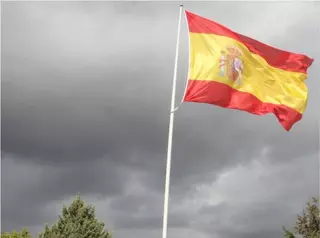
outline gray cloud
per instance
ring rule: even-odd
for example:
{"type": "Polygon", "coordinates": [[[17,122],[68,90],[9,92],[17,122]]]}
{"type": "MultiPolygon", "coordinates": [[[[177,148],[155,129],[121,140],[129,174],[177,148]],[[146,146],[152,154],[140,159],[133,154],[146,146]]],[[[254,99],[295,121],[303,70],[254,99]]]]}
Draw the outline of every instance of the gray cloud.
{"type": "MultiPolygon", "coordinates": [[[[33,232],[38,232],[43,223],[55,220],[60,208],[57,204],[61,204],[79,192],[95,204],[99,214],[109,225],[114,227],[116,237],[121,238],[127,235],[158,237],[162,224],[163,194],[168,126],[178,7],[177,3],[82,2],[76,3],[12,2],[3,4],[2,49],[2,226],[5,231],[23,226],[30,226],[33,232]]],[[[171,236],[178,237],[191,234],[206,238],[214,234],[218,237],[279,237],[282,223],[290,224],[308,197],[318,194],[316,155],[319,149],[319,132],[317,124],[317,113],[320,89],[316,75],[320,74],[317,59],[319,52],[317,26],[319,11],[312,3],[230,3],[189,2],[184,5],[189,10],[222,23],[237,31],[278,47],[307,54],[316,59],[309,71],[308,85],[310,92],[309,105],[304,117],[290,133],[284,132],[273,115],[261,117],[201,104],[182,104],[176,115],[173,152],[169,227],[171,236]],[[253,164],[264,156],[268,158],[267,168],[253,164]],[[225,178],[229,171],[235,174],[230,181],[225,178]],[[245,220],[252,225],[235,226],[245,220]],[[235,202],[238,197],[249,202],[235,202]],[[269,190],[271,195],[267,196],[262,190],[269,190]],[[221,181],[229,181],[221,187],[221,181]],[[283,17],[280,25],[278,18],[283,17]]],[[[184,24],[182,29],[177,98],[178,103],[183,94],[187,70],[188,43],[186,28],[184,24]]]]}

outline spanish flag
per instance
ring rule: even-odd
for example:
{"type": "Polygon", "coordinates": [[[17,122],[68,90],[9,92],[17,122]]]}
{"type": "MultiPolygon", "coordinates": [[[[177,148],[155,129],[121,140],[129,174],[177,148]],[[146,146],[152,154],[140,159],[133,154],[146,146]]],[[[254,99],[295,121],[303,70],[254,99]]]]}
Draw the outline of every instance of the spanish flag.
{"type": "Polygon", "coordinates": [[[248,37],[235,32],[213,21],[199,16],[185,10],[189,29],[189,65],[188,82],[183,102],[189,102],[206,103],[216,105],[221,107],[235,109],[244,111],[258,115],[264,115],[272,112],[278,119],[282,126],[289,131],[294,124],[301,119],[306,107],[308,95],[308,90],[304,81],[307,77],[307,69],[311,66],[313,59],[301,54],[292,53],[275,48],[248,37]]]}

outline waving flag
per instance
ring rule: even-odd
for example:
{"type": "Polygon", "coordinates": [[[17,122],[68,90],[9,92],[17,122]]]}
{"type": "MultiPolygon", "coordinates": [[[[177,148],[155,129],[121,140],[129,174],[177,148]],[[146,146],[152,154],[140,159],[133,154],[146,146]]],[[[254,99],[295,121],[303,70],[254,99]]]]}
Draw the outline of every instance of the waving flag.
{"type": "Polygon", "coordinates": [[[307,77],[307,69],[311,66],[313,59],[301,54],[292,53],[272,47],[233,31],[213,21],[204,18],[185,10],[189,29],[190,59],[188,83],[185,95],[183,101],[188,102],[207,103],[227,108],[236,109],[259,115],[264,115],[272,112],[278,119],[282,126],[289,131],[294,124],[301,119],[306,107],[308,95],[308,89],[304,82],[307,77]]]}

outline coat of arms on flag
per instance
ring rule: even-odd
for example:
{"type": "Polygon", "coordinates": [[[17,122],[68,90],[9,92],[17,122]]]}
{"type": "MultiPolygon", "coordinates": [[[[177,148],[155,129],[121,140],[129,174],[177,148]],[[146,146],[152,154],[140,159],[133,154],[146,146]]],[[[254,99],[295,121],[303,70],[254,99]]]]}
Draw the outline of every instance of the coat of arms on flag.
{"type": "Polygon", "coordinates": [[[219,75],[222,77],[228,76],[227,77],[230,81],[237,82],[238,85],[242,84],[241,83],[241,76],[244,69],[244,66],[242,58],[241,60],[242,54],[242,53],[237,47],[233,46],[229,47],[227,47],[227,52],[223,50],[221,51],[220,64],[220,68],[219,75]]]}

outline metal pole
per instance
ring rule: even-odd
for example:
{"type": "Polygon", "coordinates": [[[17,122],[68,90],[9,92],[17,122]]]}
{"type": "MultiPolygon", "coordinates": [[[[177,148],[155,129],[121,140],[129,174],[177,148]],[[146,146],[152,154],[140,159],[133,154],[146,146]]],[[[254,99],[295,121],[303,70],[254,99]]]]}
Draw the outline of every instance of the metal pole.
{"type": "Polygon", "coordinates": [[[183,5],[181,3],[180,8],[178,26],[177,39],[175,57],[175,62],[173,80],[172,94],[171,101],[170,118],[169,123],[168,144],[167,151],[166,170],[165,185],[164,202],[163,223],[163,227],[162,238],[167,238],[167,232],[168,210],[169,197],[170,177],[171,163],[172,145],[173,127],[174,121],[175,99],[176,88],[177,74],[177,70],[179,45],[180,35],[181,17],[183,5]]]}

